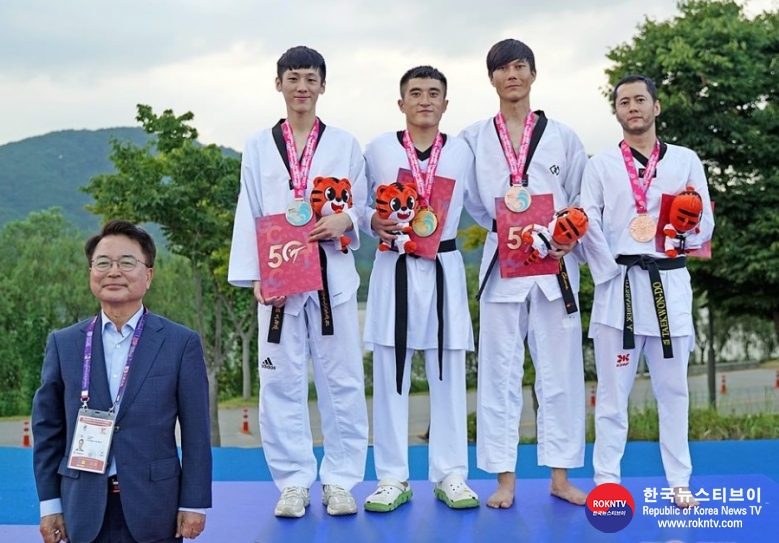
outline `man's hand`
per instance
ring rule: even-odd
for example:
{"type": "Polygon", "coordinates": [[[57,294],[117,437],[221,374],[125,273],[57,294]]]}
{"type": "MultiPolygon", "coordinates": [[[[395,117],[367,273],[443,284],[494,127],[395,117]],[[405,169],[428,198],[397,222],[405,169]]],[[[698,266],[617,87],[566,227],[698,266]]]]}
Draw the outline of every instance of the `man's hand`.
{"type": "Polygon", "coordinates": [[[309,242],[336,239],[343,235],[348,230],[354,229],[351,217],[346,213],[339,213],[321,218],[317,223],[310,233],[309,242]]]}
{"type": "Polygon", "coordinates": [[[264,298],[261,293],[261,281],[253,281],[253,287],[254,295],[256,299],[260,304],[265,305],[271,305],[275,307],[281,307],[285,304],[286,296],[264,298]]]}
{"type": "Polygon", "coordinates": [[[399,231],[399,224],[391,219],[384,219],[380,217],[378,213],[374,213],[371,219],[371,229],[379,236],[381,240],[389,244],[390,244],[398,237],[391,232],[399,231]]]}
{"type": "Polygon", "coordinates": [[[181,537],[193,539],[200,535],[205,528],[206,518],[203,514],[187,511],[179,511],[177,515],[177,523],[176,521],[177,530],[175,537],[181,537]]]}
{"type": "Polygon", "coordinates": [[[573,250],[578,242],[577,241],[567,244],[558,244],[552,240],[552,244],[555,248],[549,250],[548,255],[554,259],[558,260],[562,258],[571,251],[573,250]]]}
{"type": "Polygon", "coordinates": [[[65,526],[64,515],[60,513],[41,517],[39,529],[44,543],[58,543],[62,541],[68,542],[68,538],[65,526]]]}

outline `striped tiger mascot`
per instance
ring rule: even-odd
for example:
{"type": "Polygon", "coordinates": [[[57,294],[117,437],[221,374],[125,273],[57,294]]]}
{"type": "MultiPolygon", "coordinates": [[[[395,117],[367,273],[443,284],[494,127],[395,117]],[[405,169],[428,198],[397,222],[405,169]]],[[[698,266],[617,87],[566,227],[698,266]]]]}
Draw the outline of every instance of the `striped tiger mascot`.
{"type": "Polygon", "coordinates": [[[395,182],[390,184],[378,186],[376,192],[376,212],[383,219],[390,219],[398,222],[398,230],[394,232],[396,239],[390,244],[382,240],[377,249],[383,252],[394,248],[400,254],[414,254],[417,247],[416,242],[412,241],[409,235],[413,230],[411,224],[415,216],[418,202],[418,193],[414,185],[395,182]]]}
{"type": "MultiPolygon", "coordinates": [[[[313,187],[310,196],[310,204],[317,217],[322,217],[341,213],[346,209],[352,207],[352,202],[351,185],[348,179],[340,179],[333,177],[320,177],[313,179],[313,187]]],[[[344,253],[348,252],[348,246],[351,240],[346,236],[339,236],[341,237],[333,240],[335,245],[336,249],[344,253]]]]}

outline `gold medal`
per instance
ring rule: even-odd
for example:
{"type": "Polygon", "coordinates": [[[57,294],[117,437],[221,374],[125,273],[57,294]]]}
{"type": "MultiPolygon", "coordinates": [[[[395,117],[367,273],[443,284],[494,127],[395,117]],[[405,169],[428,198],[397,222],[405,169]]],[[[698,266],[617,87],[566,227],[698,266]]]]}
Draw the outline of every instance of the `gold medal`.
{"type": "Polygon", "coordinates": [[[653,218],[646,214],[640,214],[630,222],[629,231],[632,238],[639,242],[647,242],[651,241],[655,238],[657,227],[657,223],[653,218]]]}
{"type": "Polygon", "coordinates": [[[514,185],[509,188],[504,197],[504,202],[509,210],[515,213],[521,213],[529,209],[531,202],[531,196],[528,190],[520,185],[514,185]]]}
{"type": "Polygon", "coordinates": [[[427,207],[419,210],[413,220],[411,225],[414,232],[421,237],[430,237],[436,230],[438,225],[438,221],[436,216],[431,207],[427,207]]]}
{"type": "Polygon", "coordinates": [[[308,223],[311,219],[313,215],[313,211],[310,205],[302,199],[295,199],[287,208],[285,213],[286,219],[292,226],[302,226],[308,223]]]}

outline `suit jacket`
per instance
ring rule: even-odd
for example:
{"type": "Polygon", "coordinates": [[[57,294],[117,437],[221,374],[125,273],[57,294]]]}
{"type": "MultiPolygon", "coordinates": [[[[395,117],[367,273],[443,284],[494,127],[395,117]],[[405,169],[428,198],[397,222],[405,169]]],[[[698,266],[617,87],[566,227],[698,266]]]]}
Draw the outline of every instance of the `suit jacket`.
{"type": "MultiPolygon", "coordinates": [[[[212,468],[207,375],[200,338],[196,332],[150,312],[138,343],[117,417],[110,456],[115,458],[122,505],[128,528],[139,543],[171,539],[175,536],[177,508],[211,508],[211,480],[212,468]],[[177,451],[175,431],[177,420],[181,429],[181,460],[177,451]]],[[[90,542],[96,537],[102,525],[107,501],[107,476],[70,469],[67,462],[79,410],[84,348],[90,319],[51,334],[48,339],[42,371],[42,383],[33,400],[32,427],[34,442],[33,460],[38,496],[41,501],[61,498],[68,535],[73,543],[90,542]]],[[[113,402],[108,386],[99,318],[94,329],[89,408],[108,411],[113,402]]]]}

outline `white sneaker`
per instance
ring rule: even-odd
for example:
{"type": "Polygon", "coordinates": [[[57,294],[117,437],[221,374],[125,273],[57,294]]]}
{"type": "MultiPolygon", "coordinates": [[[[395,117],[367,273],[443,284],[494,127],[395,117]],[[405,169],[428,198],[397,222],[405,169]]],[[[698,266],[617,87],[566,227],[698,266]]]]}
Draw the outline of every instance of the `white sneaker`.
{"type": "Polygon", "coordinates": [[[282,517],[301,518],[305,513],[305,509],[310,503],[309,489],[301,487],[288,487],[283,489],[281,496],[276,505],[274,513],[276,517],[282,517]]]}
{"type": "Polygon", "coordinates": [[[348,490],[336,485],[323,485],[322,503],[327,506],[327,513],[334,516],[356,514],[357,510],[356,502],[353,496],[348,490]]]}
{"type": "Polygon", "coordinates": [[[372,494],[366,498],[364,506],[367,511],[378,512],[389,512],[410,500],[413,494],[410,486],[407,482],[403,483],[395,479],[384,479],[378,482],[377,490],[372,494]]]}
{"type": "Polygon", "coordinates": [[[447,504],[450,508],[459,509],[478,507],[479,505],[478,497],[474,491],[468,487],[461,475],[451,474],[435,485],[434,493],[437,498],[447,504]]]}

